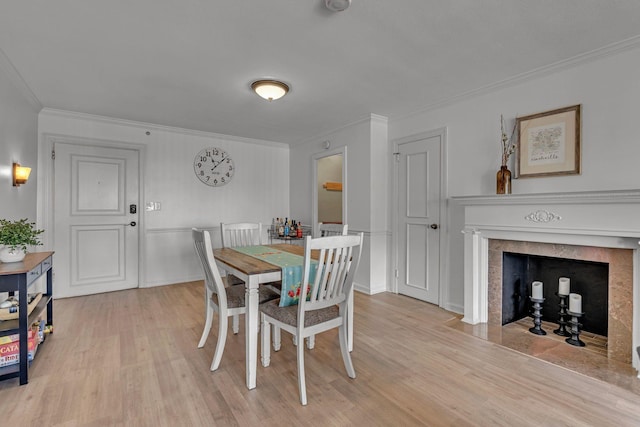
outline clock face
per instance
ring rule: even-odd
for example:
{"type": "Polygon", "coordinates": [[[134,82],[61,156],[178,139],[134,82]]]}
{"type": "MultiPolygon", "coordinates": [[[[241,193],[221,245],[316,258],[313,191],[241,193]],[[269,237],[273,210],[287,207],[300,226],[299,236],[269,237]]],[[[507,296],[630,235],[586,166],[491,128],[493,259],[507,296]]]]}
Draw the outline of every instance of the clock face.
{"type": "Polygon", "coordinates": [[[235,171],[234,163],[228,153],[218,148],[212,147],[204,149],[197,154],[194,160],[194,171],[199,180],[210,186],[221,186],[226,184],[231,181],[235,171]]]}

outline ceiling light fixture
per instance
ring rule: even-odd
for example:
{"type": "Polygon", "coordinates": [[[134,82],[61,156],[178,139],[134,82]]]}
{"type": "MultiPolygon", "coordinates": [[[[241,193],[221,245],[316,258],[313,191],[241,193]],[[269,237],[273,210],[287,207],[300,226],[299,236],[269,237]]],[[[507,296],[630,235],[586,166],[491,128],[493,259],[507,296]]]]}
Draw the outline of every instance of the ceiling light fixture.
{"type": "Polygon", "coordinates": [[[334,12],[338,12],[346,10],[350,5],[351,4],[351,0],[325,0],[325,6],[330,10],[334,12]]]}
{"type": "Polygon", "coordinates": [[[251,88],[261,97],[267,100],[271,101],[276,100],[281,98],[288,93],[289,89],[288,85],[282,82],[274,80],[258,80],[251,83],[251,88]]]}

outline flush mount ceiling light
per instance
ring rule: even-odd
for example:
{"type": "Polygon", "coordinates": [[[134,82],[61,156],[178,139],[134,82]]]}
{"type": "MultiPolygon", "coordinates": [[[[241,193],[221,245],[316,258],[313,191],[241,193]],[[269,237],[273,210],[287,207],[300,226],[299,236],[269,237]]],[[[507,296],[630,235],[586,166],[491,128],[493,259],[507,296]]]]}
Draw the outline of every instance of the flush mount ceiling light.
{"type": "Polygon", "coordinates": [[[325,0],[325,4],[328,9],[335,12],[343,11],[349,7],[351,3],[351,0],[325,0]]]}
{"type": "Polygon", "coordinates": [[[282,97],[287,94],[289,90],[289,86],[282,82],[274,80],[257,80],[251,84],[251,88],[261,97],[267,100],[271,101],[276,100],[282,97]]]}

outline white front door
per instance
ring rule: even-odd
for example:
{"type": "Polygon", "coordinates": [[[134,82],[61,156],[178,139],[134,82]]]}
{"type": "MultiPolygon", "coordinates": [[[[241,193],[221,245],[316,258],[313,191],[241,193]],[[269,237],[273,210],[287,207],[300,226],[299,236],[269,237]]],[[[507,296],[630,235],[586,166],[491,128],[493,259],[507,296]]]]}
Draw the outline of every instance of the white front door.
{"type": "Polygon", "coordinates": [[[439,305],[440,249],[440,211],[441,203],[440,168],[442,135],[437,135],[420,137],[398,144],[399,161],[398,174],[398,205],[397,209],[398,227],[398,293],[439,305]]]}
{"type": "Polygon", "coordinates": [[[135,150],[56,142],[54,146],[55,154],[54,171],[54,246],[56,261],[56,270],[54,291],[55,297],[69,297],[138,287],[138,228],[139,186],[138,182],[139,152],[135,150]]]}

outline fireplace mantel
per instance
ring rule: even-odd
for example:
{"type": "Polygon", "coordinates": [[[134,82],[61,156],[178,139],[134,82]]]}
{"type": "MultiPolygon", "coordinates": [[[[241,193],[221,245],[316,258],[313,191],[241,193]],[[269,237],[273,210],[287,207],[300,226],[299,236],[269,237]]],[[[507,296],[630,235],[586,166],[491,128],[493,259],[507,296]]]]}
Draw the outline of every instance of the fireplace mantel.
{"type": "MultiPolygon", "coordinates": [[[[453,197],[453,201],[464,207],[464,311],[463,321],[472,324],[488,322],[488,243],[490,239],[510,240],[616,248],[632,249],[634,265],[633,284],[633,349],[640,344],[640,190],[626,190],[622,191],[554,193],[519,195],[453,197]]],[[[637,370],[640,365],[638,354],[633,354],[633,365],[637,370]]]]}

